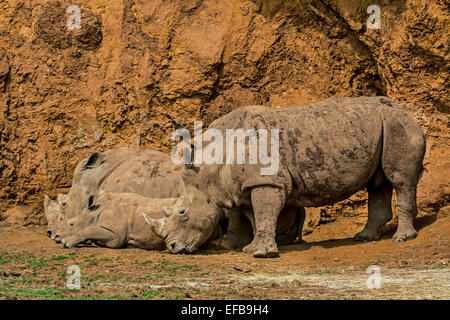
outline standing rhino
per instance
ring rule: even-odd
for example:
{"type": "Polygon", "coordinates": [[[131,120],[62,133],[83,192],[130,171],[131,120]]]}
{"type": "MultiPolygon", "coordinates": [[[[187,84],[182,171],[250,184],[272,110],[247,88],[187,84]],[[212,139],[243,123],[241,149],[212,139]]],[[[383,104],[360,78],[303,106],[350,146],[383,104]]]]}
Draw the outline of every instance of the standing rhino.
{"type": "Polygon", "coordinates": [[[145,222],[142,213],[144,210],[151,218],[162,218],[164,214],[161,206],[167,206],[172,204],[178,199],[174,198],[149,198],[133,193],[114,193],[104,192],[95,201],[93,195],[89,199],[89,205],[77,216],[73,218],[64,220],[61,224],[57,232],[57,236],[66,247],[74,247],[88,241],[93,241],[101,245],[111,248],[119,248],[126,245],[146,249],[164,249],[164,243],[161,238],[153,233],[145,222]]]}
{"type": "Polygon", "coordinates": [[[279,150],[272,150],[271,153],[279,151],[279,170],[273,175],[261,175],[262,161],[255,164],[226,164],[225,155],[222,164],[191,166],[183,175],[182,194],[176,204],[168,210],[168,217],[160,219],[149,219],[149,223],[155,232],[163,237],[170,252],[175,253],[195,251],[211,234],[217,224],[222,209],[251,205],[254,213],[256,230],[252,242],[242,250],[257,257],[273,257],[279,255],[275,238],[276,222],[281,210],[287,205],[300,207],[305,206],[315,207],[327,205],[343,200],[364,187],[368,189],[368,222],[362,231],[355,236],[354,240],[376,240],[381,237],[377,230],[392,218],[391,205],[392,190],[396,190],[398,219],[398,227],[393,239],[397,242],[415,238],[417,234],[412,223],[417,213],[416,200],[416,189],[423,168],[422,163],[425,151],[425,138],[419,124],[392,100],[385,97],[368,97],[352,98],[334,97],[323,101],[305,106],[282,109],[274,109],[262,106],[251,106],[237,109],[213,122],[209,127],[218,130],[225,136],[227,129],[279,129],[279,150]]]}
{"type": "Polygon", "coordinates": [[[54,240],[55,232],[59,221],[77,216],[87,207],[89,196],[96,194],[100,191],[109,192],[126,192],[139,194],[151,198],[167,198],[179,196],[180,180],[182,166],[173,164],[169,156],[159,151],[144,149],[119,148],[103,152],[95,152],[80,162],[75,169],[72,186],[67,195],[59,194],[56,200],[52,200],[46,195],[44,199],[44,206],[45,214],[48,224],[47,234],[54,240]]]}

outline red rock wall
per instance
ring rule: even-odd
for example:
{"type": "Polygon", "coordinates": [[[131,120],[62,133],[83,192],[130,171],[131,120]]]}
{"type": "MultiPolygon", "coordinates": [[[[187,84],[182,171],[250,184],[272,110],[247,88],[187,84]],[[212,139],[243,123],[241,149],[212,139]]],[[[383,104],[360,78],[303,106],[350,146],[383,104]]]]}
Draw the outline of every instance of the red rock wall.
{"type": "Polygon", "coordinates": [[[436,211],[449,203],[449,131],[448,127],[449,99],[449,9],[447,1],[409,0],[405,1],[271,0],[216,0],[137,0],[77,0],[82,12],[80,30],[68,30],[66,26],[68,1],[5,0],[0,3],[0,213],[9,220],[20,223],[43,223],[42,199],[45,192],[52,196],[70,187],[73,170],[78,162],[92,151],[139,144],[143,147],[169,151],[171,147],[170,135],[178,126],[193,129],[193,120],[203,119],[205,126],[214,119],[241,105],[256,104],[284,107],[314,102],[332,96],[387,95],[402,104],[420,121],[428,137],[427,170],[419,186],[419,204],[424,211],[436,211]],[[367,9],[370,4],[378,4],[381,10],[381,29],[367,30],[367,9]]]}

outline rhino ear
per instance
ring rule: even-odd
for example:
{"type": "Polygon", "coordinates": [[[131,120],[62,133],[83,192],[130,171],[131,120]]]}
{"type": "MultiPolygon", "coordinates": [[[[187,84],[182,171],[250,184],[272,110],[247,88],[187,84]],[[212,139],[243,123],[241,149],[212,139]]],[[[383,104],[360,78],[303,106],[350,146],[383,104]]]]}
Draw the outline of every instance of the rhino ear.
{"type": "Polygon", "coordinates": [[[90,210],[94,210],[99,206],[97,206],[93,203],[95,203],[94,195],[90,195],[92,196],[89,196],[88,201],[88,209],[90,210]]]}
{"type": "Polygon", "coordinates": [[[188,164],[185,164],[185,167],[186,171],[191,172],[198,173],[200,169],[200,168],[196,166],[192,163],[188,164]]]}
{"type": "Polygon", "coordinates": [[[58,204],[59,202],[60,207],[64,209],[67,205],[67,198],[65,194],[58,194],[57,198],[58,204]]]}
{"type": "Polygon", "coordinates": [[[85,164],[84,167],[87,169],[95,168],[96,167],[103,163],[104,159],[104,155],[100,152],[94,152],[88,159],[85,164]]]}
{"type": "Polygon", "coordinates": [[[162,238],[162,232],[165,221],[165,218],[157,219],[153,219],[149,217],[144,213],[142,213],[142,215],[145,221],[152,231],[158,236],[162,238]]]}
{"type": "MultiPolygon", "coordinates": [[[[199,168],[194,165],[193,157],[195,153],[195,144],[193,143],[190,144],[190,149],[186,149],[189,151],[187,155],[187,158],[185,158],[185,170],[188,171],[192,171],[198,174],[199,168]]],[[[183,154],[184,156],[184,153],[183,154]]]]}
{"type": "Polygon", "coordinates": [[[47,211],[47,209],[51,201],[50,197],[46,194],[44,197],[44,210],[47,211]]]}

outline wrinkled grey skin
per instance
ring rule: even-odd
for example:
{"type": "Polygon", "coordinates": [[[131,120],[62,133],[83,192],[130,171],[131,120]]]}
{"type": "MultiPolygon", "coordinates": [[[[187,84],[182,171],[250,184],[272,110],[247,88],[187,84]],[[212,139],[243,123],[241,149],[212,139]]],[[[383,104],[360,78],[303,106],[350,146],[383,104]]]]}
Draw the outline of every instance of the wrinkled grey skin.
{"type": "MultiPolygon", "coordinates": [[[[251,207],[241,206],[243,207],[225,210],[226,217],[228,218],[227,238],[229,241],[229,247],[232,249],[242,248],[250,243],[253,238],[253,231],[256,230],[254,215],[251,207]]],[[[302,239],[303,224],[305,219],[305,211],[303,207],[297,207],[290,206],[283,209],[278,218],[276,232],[276,236],[275,240],[278,245],[285,245],[293,243],[298,237],[300,242],[302,239]]]]}
{"type": "Polygon", "coordinates": [[[93,241],[100,245],[112,248],[119,248],[125,246],[131,246],[146,249],[153,249],[160,250],[164,249],[164,243],[161,238],[154,234],[147,225],[142,214],[143,211],[152,218],[161,218],[165,215],[161,207],[174,204],[177,198],[149,198],[138,195],[134,193],[111,193],[107,192],[101,194],[94,202],[93,198],[88,208],[85,208],[81,214],[73,218],[64,220],[57,231],[57,235],[66,247],[74,247],[89,241],[93,241]]]}
{"type": "Polygon", "coordinates": [[[242,250],[257,257],[273,257],[279,255],[275,238],[276,222],[281,210],[287,205],[299,207],[315,207],[327,205],[343,200],[364,187],[369,191],[368,222],[362,231],[355,236],[354,240],[376,240],[380,238],[379,228],[392,218],[391,205],[392,189],[396,190],[398,219],[398,228],[392,239],[397,242],[415,238],[417,234],[412,223],[417,213],[416,200],[416,188],[423,168],[422,163],[425,151],[425,138],[418,122],[387,97],[372,97],[350,98],[334,97],[311,105],[281,109],[273,109],[261,106],[253,106],[237,109],[213,122],[210,126],[224,133],[226,129],[272,128],[280,130],[280,165],[277,174],[268,176],[260,175],[262,164],[221,164],[193,166],[183,174],[182,194],[176,204],[167,210],[169,215],[161,220],[150,220],[151,227],[166,240],[170,253],[194,252],[200,244],[207,239],[217,223],[222,209],[251,205],[254,211],[256,232],[252,242],[242,250]]]}
{"type": "Polygon", "coordinates": [[[182,166],[173,164],[169,156],[159,151],[144,149],[119,148],[103,152],[95,152],[80,162],[75,169],[72,186],[67,195],[59,194],[57,200],[52,200],[46,195],[44,199],[44,209],[48,224],[47,234],[53,239],[55,239],[58,221],[75,217],[87,208],[89,196],[96,195],[100,192],[134,193],[151,198],[169,198],[179,196],[180,180],[182,166]]]}

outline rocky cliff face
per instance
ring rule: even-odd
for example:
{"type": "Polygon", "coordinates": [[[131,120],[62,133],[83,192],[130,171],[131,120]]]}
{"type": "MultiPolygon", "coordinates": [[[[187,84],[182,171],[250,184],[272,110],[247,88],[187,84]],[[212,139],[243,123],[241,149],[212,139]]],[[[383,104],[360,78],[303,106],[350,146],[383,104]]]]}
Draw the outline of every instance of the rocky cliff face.
{"type": "Polygon", "coordinates": [[[447,1],[407,0],[391,1],[287,0],[184,0],[101,0],[56,1],[0,0],[0,205],[3,218],[24,224],[44,222],[42,214],[42,199],[45,192],[52,196],[70,187],[73,169],[80,160],[92,151],[132,145],[169,151],[171,147],[170,135],[178,126],[193,130],[193,120],[203,119],[205,126],[216,118],[237,107],[250,104],[263,104],[278,108],[314,102],[332,96],[387,95],[400,103],[419,120],[428,137],[427,170],[419,186],[419,203],[422,210],[435,212],[448,205],[450,192],[449,133],[448,124],[449,102],[449,6],[447,1]],[[69,30],[66,25],[69,15],[66,10],[72,3],[81,7],[81,29],[69,30]],[[376,3],[381,11],[381,29],[368,29],[366,23],[369,15],[366,8],[376,3]]]}

